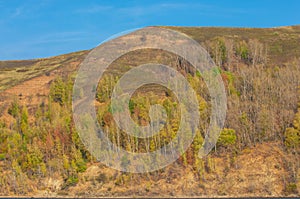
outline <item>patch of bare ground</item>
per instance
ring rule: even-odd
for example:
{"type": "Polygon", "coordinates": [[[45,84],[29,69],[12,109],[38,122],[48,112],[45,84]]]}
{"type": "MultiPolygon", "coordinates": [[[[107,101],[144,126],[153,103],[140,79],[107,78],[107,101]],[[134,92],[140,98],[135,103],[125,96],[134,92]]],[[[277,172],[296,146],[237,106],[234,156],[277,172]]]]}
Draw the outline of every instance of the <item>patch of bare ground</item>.
{"type": "Polygon", "coordinates": [[[122,173],[106,167],[98,163],[91,164],[85,172],[81,174],[79,182],[76,186],[68,188],[68,190],[60,192],[73,196],[93,196],[97,197],[104,196],[121,196],[166,197],[175,196],[179,197],[194,196],[207,196],[211,197],[218,196],[254,196],[258,195],[263,196],[279,196],[283,195],[284,186],[285,180],[284,176],[288,176],[285,167],[285,163],[287,158],[280,144],[275,142],[259,144],[254,147],[243,150],[240,154],[234,157],[230,157],[225,153],[215,157],[211,156],[211,163],[209,171],[204,172],[201,176],[195,174],[189,166],[184,167],[174,163],[163,170],[156,175],[122,173]]]}
{"type": "MultiPolygon", "coordinates": [[[[43,103],[47,104],[50,88],[51,82],[59,76],[63,76],[67,72],[74,71],[79,67],[80,61],[76,61],[68,63],[64,66],[47,73],[27,80],[15,86],[9,88],[5,90],[0,93],[0,104],[1,118],[8,123],[12,118],[7,112],[8,107],[13,100],[17,99],[20,105],[26,105],[28,109],[29,113],[33,112],[37,107],[43,103]]],[[[33,119],[34,115],[29,114],[29,119],[33,119]]]]}

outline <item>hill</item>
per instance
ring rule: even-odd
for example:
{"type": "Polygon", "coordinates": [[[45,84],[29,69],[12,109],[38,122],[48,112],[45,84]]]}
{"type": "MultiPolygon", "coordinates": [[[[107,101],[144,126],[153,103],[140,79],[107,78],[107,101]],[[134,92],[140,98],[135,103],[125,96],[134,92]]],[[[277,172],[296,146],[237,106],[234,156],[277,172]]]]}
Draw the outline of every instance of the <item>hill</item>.
{"type": "Polygon", "coordinates": [[[143,174],[130,174],[116,171],[96,162],[80,141],[72,120],[71,100],[73,82],[80,64],[90,51],[84,51],[42,59],[17,61],[0,61],[0,68],[0,190],[3,195],[66,196],[202,196],[206,197],[221,196],[300,196],[300,113],[299,109],[300,63],[300,26],[271,28],[228,28],[206,27],[165,27],[187,34],[207,49],[216,64],[225,84],[228,101],[228,110],[225,125],[214,151],[209,156],[202,159],[197,157],[197,152],[202,143],[209,121],[211,104],[207,89],[201,76],[193,72],[189,63],[171,53],[150,49],[131,52],[121,57],[111,65],[99,83],[95,103],[99,120],[104,129],[110,129],[106,133],[116,145],[132,152],[142,152],[154,150],[169,142],[174,136],[178,127],[177,101],[169,91],[154,84],[139,88],[132,97],[131,111],[132,117],[139,125],[146,125],[149,121],[148,113],[150,104],[159,103],[169,111],[170,120],[157,136],[148,140],[135,140],[117,129],[109,109],[111,92],[116,82],[125,72],[138,65],[149,62],[169,65],[181,72],[189,81],[197,93],[200,103],[199,109],[202,115],[199,132],[191,146],[176,162],[159,171],[143,174]]]}

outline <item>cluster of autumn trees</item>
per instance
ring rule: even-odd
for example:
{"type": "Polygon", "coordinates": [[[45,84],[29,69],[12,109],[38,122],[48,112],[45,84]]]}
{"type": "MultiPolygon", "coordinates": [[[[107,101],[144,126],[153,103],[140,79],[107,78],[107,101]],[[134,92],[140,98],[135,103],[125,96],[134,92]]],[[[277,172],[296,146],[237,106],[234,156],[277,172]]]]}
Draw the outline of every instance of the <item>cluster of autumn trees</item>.
{"type": "MultiPolygon", "coordinates": [[[[220,135],[214,154],[225,151],[233,157],[240,153],[245,147],[254,147],[260,143],[273,141],[282,143],[282,147],[289,152],[293,153],[296,157],[293,161],[287,163],[287,168],[293,170],[288,181],[292,184],[297,182],[297,171],[300,167],[299,162],[300,137],[298,124],[299,112],[295,115],[299,98],[300,72],[300,64],[298,58],[284,64],[276,65],[268,61],[268,47],[258,40],[238,41],[219,37],[205,43],[207,49],[211,54],[218,67],[217,72],[222,76],[226,89],[228,101],[228,111],[225,126],[220,135]]],[[[146,140],[136,139],[117,129],[108,107],[110,103],[109,99],[113,88],[119,77],[107,75],[102,82],[104,86],[99,88],[98,100],[102,103],[98,110],[98,115],[104,129],[111,133],[111,139],[119,146],[133,152],[143,152],[152,151],[166,144],[175,136],[178,129],[179,119],[177,110],[178,102],[167,92],[164,96],[153,93],[140,92],[131,98],[130,107],[132,118],[140,125],[149,124],[149,109],[151,104],[160,103],[167,111],[171,110],[176,114],[168,113],[169,121],[156,137],[146,140]]],[[[180,58],[176,58],[177,62],[173,63],[186,77],[198,95],[199,107],[201,118],[199,129],[192,145],[182,156],[178,162],[184,165],[192,165],[195,170],[201,174],[206,171],[205,166],[210,161],[197,158],[197,153],[201,146],[208,126],[210,113],[210,97],[200,73],[194,72],[189,65],[180,58]]]]}
{"type": "Polygon", "coordinates": [[[61,176],[64,180],[64,187],[78,183],[78,173],[86,170],[86,164],[90,159],[89,155],[85,150],[73,126],[71,110],[71,101],[72,81],[64,81],[59,78],[52,83],[48,103],[43,103],[33,111],[32,115],[28,115],[28,111],[26,106],[22,106],[18,103],[17,99],[12,102],[7,112],[13,117],[13,121],[9,125],[2,122],[0,128],[0,162],[1,163],[0,191],[7,194],[12,193],[23,194],[32,191],[32,186],[41,189],[45,188],[43,183],[38,183],[31,186],[32,181],[37,182],[48,177],[54,177],[61,176]]]}
{"type": "Polygon", "coordinates": [[[292,124],[299,99],[300,72],[299,63],[299,59],[294,59],[287,63],[281,63],[277,65],[268,60],[268,47],[258,40],[240,41],[235,41],[232,39],[221,38],[219,37],[211,41],[205,43],[215,62],[221,68],[220,71],[227,89],[228,103],[228,110],[226,124],[227,127],[235,129],[239,133],[237,137],[241,146],[250,146],[263,141],[279,140],[284,142],[285,138],[284,134],[285,130],[292,124]]]}
{"type": "Polygon", "coordinates": [[[254,146],[258,143],[273,141],[280,142],[285,150],[293,157],[287,161],[285,166],[290,174],[286,184],[286,193],[297,193],[296,185],[299,180],[300,157],[299,108],[298,108],[300,92],[300,63],[299,58],[293,58],[285,63],[275,63],[269,60],[268,52],[270,47],[257,40],[239,41],[234,41],[231,39],[217,38],[209,43],[208,48],[212,55],[217,65],[224,69],[221,73],[227,88],[228,104],[228,109],[225,127],[231,128],[235,130],[237,134],[237,145],[238,151],[245,147],[254,146]]]}

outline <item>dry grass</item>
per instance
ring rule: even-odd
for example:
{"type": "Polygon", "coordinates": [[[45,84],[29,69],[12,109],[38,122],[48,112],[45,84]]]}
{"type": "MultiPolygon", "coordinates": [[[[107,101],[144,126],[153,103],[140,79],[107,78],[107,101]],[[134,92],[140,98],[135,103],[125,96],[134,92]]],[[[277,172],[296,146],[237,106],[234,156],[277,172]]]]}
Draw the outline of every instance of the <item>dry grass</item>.
{"type": "Polygon", "coordinates": [[[4,61],[0,62],[0,91],[2,91],[19,84],[24,81],[41,75],[48,75],[53,70],[58,68],[62,66],[62,67],[70,63],[75,62],[82,59],[82,57],[86,55],[88,51],[82,51],[69,54],[57,56],[49,58],[32,60],[16,61],[4,61]]]}
{"type": "Polygon", "coordinates": [[[69,196],[73,196],[88,195],[93,197],[110,196],[119,197],[117,196],[144,197],[167,197],[174,196],[179,197],[208,196],[212,197],[217,196],[237,197],[262,196],[283,196],[284,182],[284,177],[286,174],[284,167],[284,160],[286,159],[284,152],[279,143],[272,142],[260,144],[250,149],[243,151],[233,163],[227,153],[223,153],[215,157],[210,157],[213,165],[211,171],[205,174],[199,179],[195,173],[188,167],[180,166],[175,163],[169,166],[162,171],[158,173],[159,177],[152,176],[139,178],[139,174],[124,174],[99,164],[93,164],[80,177],[82,182],[68,190],[69,196]],[[105,173],[107,181],[103,182],[96,179],[103,173],[105,173]],[[123,179],[120,183],[118,179],[123,179]],[[108,180],[110,179],[117,179],[117,180],[108,180]]]}
{"type": "Polygon", "coordinates": [[[241,40],[245,40],[256,39],[268,46],[270,62],[271,65],[276,65],[279,63],[283,63],[293,59],[296,57],[299,57],[300,51],[300,25],[298,26],[293,26],[273,28],[234,28],[212,27],[166,27],[186,34],[202,44],[205,40],[210,40],[216,37],[230,38],[237,41],[241,40]]]}

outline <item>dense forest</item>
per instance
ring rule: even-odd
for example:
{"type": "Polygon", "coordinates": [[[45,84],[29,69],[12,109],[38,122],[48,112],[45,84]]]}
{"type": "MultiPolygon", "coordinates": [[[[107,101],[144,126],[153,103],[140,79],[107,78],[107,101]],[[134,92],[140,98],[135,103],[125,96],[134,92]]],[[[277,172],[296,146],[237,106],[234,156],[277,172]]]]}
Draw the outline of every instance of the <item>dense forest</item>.
{"type": "MultiPolygon", "coordinates": [[[[1,103],[0,134],[0,192],[4,195],[31,195],[43,192],[61,195],[85,195],[87,190],[95,190],[89,193],[98,196],[146,195],[153,196],[158,194],[167,195],[246,195],[299,195],[300,177],[300,50],[294,44],[299,44],[300,27],[269,29],[222,29],[169,27],[185,33],[200,43],[210,54],[217,66],[215,71],[221,75],[226,89],[228,110],[224,128],[213,151],[207,157],[199,158],[198,152],[202,145],[209,122],[211,107],[209,94],[201,73],[194,71],[189,63],[182,58],[170,53],[159,50],[143,50],[126,54],[111,65],[99,82],[95,103],[99,124],[112,142],[117,146],[131,152],[151,152],[169,143],[176,133],[180,124],[180,113],[177,100],[170,90],[158,85],[147,85],[139,88],[130,99],[129,107],[132,119],[139,125],[146,125],[150,122],[149,109],[152,104],[160,104],[165,108],[168,118],[167,123],[154,137],[142,139],[130,136],[118,128],[112,116],[110,108],[110,99],[115,84],[124,73],[134,67],[147,62],[169,65],[184,75],[197,94],[201,118],[198,131],[191,146],[176,162],[164,169],[144,174],[134,174],[112,170],[98,163],[82,143],[74,126],[72,115],[72,99],[73,85],[77,70],[64,70],[64,63],[58,66],[61,73],[55,74],[51,71],[46,71],[41,75],[54,77],[47,86],[48,93],[39,104],[22,103],[22,94],[16,93],[9,98],[8,103],[1,103]],[[272,184],[268,187],[261,183],[258,175],[242,189],[230,190],[230,181],[223,180],[240,168],[239,158],[250,158],[243,155],[253,152],[256,147],[274,146],[281,155],[280,162],[273,162],[276,168],[284,174],[277,183],[276,190],[272,184]],[[189,182],[179,186],[178,180],[183,176],[192,176],[189,182]],[[49,185],[49,179],[60,179],[58,185],[49,185]],[[95,164],[100,172],[87,174],[95,164]],[[157,192],[162,184],[172,184],[167,188],[157,192]],[[211,181],[216,182],[215,189],[206,185],[211,181]],[[135,188],[135,183],[140,183],[142,188],[135,188]],[[221,166],[217,165],[221,160],[221,166]]],[[[35,92],[30,98],[40,98],[35,92]]],[[[79,92],[77,97],[83,97],[83,92],[79,92]]],[[[273,156],[269,154],[261,159],[273,156]]],[[[124,164],[129,163],[124,159],[124,164]]]]}

